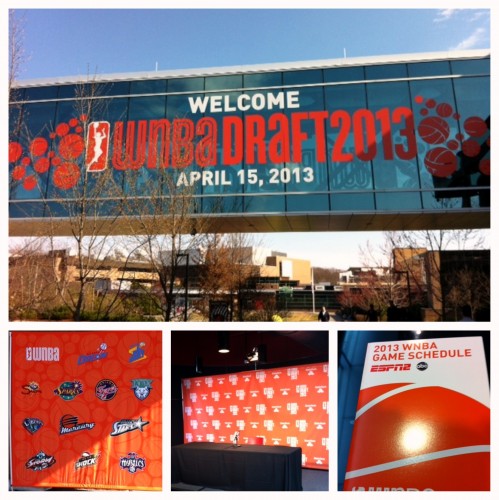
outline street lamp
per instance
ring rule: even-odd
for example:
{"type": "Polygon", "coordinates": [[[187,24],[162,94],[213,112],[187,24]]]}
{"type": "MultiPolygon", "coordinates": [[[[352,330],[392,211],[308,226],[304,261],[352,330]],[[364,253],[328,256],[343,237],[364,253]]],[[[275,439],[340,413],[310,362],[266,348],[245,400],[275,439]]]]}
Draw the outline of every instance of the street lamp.
{"type": "Polygon", "coordinates": [[[189,268],[189,254],[187,253],[181,253],[177,254],[177,267],[178,265],[178,260],[181,256],[185,258],[185,272],[184,287],[185,291],[184,300],[184,321],[187,322],[188,310],[188,290],[189,268]]]}

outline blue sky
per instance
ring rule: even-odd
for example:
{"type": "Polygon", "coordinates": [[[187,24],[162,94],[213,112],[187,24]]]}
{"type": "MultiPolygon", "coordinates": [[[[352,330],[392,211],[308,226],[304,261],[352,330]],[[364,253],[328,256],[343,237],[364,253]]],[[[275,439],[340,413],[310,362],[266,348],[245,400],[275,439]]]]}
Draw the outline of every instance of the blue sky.
{"type": "Polygon", "coordinates": [[[351,57],[482,48],[490,48],[490,20],[488,10],[395,9],[211,9],[34,9],[18,12],[26,14],[25,49],[30,58],[21,76],[23,79],[86,74],[87,70],[101,74],[137,71],[153,71],[158,64],[159,70],[267,63],[336,58],[351,57]]]}
{"type": "MultiPolygon", "coordinates": [[[[199,68],[266,63],[383,55],[410,53],[490,48],[490,11],[486,9],[365,9],[306,8],[290,9],[196,9],[138,9],[138,5],[156,5],[160,2],[113,2],[118,7],[132,6],[134,9],[78,8],[82,6],[96,7],[93,3],[73,1],[71,9],[34,8],[18,11],[25,21],[25,48],[27,60],[20,75],[20,80],[84,74],[101,74],[192,68],[199,68]]],[[[375,246],[382,242],[382,233],[341,233],[275,234],[259,236],[265,246],[288,253],[290,257],[309,259],[316,266],[346,268],[363,264],[359,254],[359,246],[365,246],[368,240],[375,246]]],[[[67,2],[28,2],[8,0],[9,6],[39,6],[56,7],[67,2]]],[[[114,5],[109,2],[98,2],[105,7],[114,5]]],[[[335,2],[325,4],[334,6],[335,2]]]]}

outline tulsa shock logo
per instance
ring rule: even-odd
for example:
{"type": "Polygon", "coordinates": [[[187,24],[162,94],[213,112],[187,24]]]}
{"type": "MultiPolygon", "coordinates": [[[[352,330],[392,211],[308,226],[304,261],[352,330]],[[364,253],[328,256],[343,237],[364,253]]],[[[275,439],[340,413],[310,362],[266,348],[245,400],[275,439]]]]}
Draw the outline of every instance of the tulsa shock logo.
{"type": "Polygon", "coordinates": [[[137,362],[141,360],[145,360],[147,357],[144,348],[146,344],[144,342],[140,342],[131,346],[129,350],[130,357],[129,360],[130,363],[137,362]]]}
{"type": "Polygon", "coordinates": [[[120,457],[120,465],[121,469],[127,470],[128,472],[132,474],[141,470],[145,470],[146,466],[146,459],[141,457],[135,452],[129,452],[126,457],[120,457]]]}
{"type": "Polygon", "coordinates": [[[132,383],[132,388],[136,397],[140,400],[145,400],[151,392],[153,379],[135,379],[131,381],[132,383]]]}
{"type": "Polygon", "coordinates": [[[40,419],[36,418],[27,418],[23,420],[23,426],[30,434],[34,434],[35,433],[43,426],[43,422],[40,419]]]}
{"type": "Polygon", "coordinates": [[[26,469],[37,471],[43,470],[48,468],[55,464],[56,462],[55,458],[46,454],[41,450],[38,454],[28,460],[25,465],[26,469]]]}
{"type": "Polygon", "coordinates": [[[150,423],[142,420],[142,417],[135,420],[131,419],[126,419],[118,421],[113,424],[113,430],[110,436],[116,436],[133,431],[133,430],[138,429],[143,433],[143,427],[150,423]]]}
{"type": "Polygon", "coordinates": [[[75,470],[77,470],[88,467],[95,466],[97,463],[97,461],[100,457],[100,452],[93,454],[87,453],[89,452],[84,452],[80,458],[75,462],[75,470]]]}
{"type": "Polygon", "coordinates": [[[54,393],[59,396],[64,400],[72,400],[78,395],[83,393],[83,388],[82,383],[78,381],[72,382],[63,382],[59,387],[54,390],[54,393]]]}

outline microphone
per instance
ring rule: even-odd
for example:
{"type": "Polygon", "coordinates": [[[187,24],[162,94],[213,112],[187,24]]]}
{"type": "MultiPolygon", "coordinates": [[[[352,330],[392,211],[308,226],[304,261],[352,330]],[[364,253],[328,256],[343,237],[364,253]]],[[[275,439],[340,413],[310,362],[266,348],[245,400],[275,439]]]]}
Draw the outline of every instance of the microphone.
{"type": "Polygon", "coordinates": [[[235,447],[237,447],[240,445],[238,444],[239,438],[239,433],[240,432],[236,431],[233,438],[233,442],[235,447]]]}

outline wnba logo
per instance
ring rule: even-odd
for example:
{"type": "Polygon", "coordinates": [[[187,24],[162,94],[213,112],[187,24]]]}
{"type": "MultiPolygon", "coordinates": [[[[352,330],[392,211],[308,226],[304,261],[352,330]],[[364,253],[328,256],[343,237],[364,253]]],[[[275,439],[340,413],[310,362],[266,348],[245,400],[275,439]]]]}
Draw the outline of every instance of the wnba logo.
{"type": "Polygon", "coordinates": [[[102,171],[107,168],[107,164],[109,147],[110,127],[110,123],[105,121],[101,121],[97,122],[93,122],[89,125],[86,152],[86,161],[87,171],[96,172],[102,171]]]}

